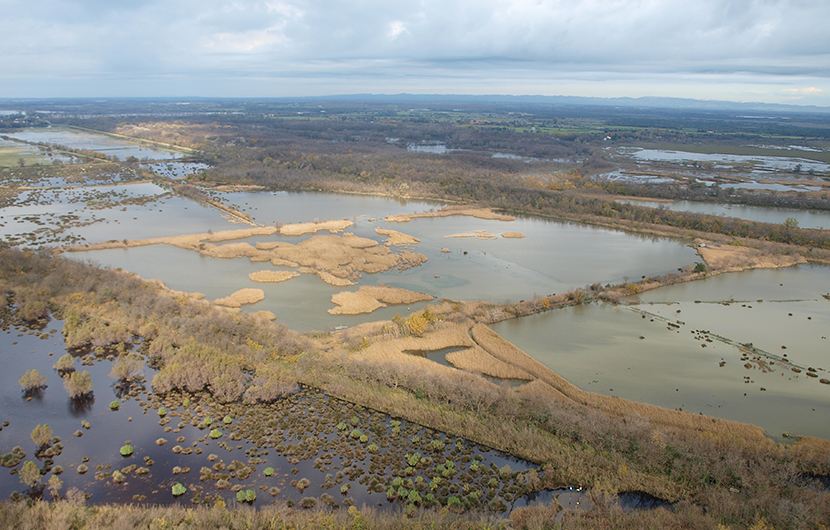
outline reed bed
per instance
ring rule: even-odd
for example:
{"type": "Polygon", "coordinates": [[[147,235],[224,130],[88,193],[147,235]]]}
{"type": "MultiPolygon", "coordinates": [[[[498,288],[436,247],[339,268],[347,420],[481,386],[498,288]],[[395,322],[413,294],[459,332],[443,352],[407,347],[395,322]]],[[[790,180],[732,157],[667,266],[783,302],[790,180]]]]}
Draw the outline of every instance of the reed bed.
{"type": "Polygon", "coordinates": [[[295,271],[283,271],[263,270],[255,272],[249,274],[249,277],[252,281],[260,283],[276,283],[285,281],[301,275],[295,271]]]}
{"type": "Polygon", "coordinates": [[[243,305],[254,304],[264,299],[265,295],[263,290],[254,288],[245,288],[237,291],[226,297],[221,298],[214,301],[215,304],[232,308],[238,308],[243,305]]]}
{"type": "Polygon", "coordinates": [[[518,239],[527,237],[523,233],[519,232],[504,232],[500,234],[502,238],[514,238],[518,239]]]}
{"type": "Polygon", "coordinates": [[[432,300],[432,296],[404,289],[382,286],[363,286],[357,291],[346,291],[338,293],[332,296],[331,301],[338,306],[327,311],[332,315],[349,315],[370,313],[381,307],[385,307],[389,304],[393,305],[413,303],[432,300]]]}
{"type": "Polygon", "coordinates": [[[379,235],[388,237],[384,244],[388,246],[411,246],[421,242],[421,240],[413,236],[397,231],[378,227],[374,231],[379,235]]]}
{"type": "Polygon", "coordinates": [[[280,235],[293,236],[312,234],[322,231],[327,231],[333,233],[338,233],[353,225],[353,221],[345,220],[333,220],[321,222],[300,223],[284,225],[279,229],[280,235]]]}

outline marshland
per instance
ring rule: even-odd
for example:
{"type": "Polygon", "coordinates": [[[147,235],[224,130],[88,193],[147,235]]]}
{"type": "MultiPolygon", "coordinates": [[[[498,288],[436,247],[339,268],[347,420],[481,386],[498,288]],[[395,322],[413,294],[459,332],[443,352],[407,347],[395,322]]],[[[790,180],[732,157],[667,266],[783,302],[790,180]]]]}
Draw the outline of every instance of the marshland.
{"type": "MultiPolygon", "coordinates": [[[[322,132],[314,121],[269,120],[254,114],[219,125],[195,118],[185,124],[155,118],[157,126],[102,117],[70,120],[75,128],[45,128],[6,135],[22,157],[1,168],[2,188],[3,409],[0,451],[9,473],[0,483],[5,521],[19,525],[29,517],[105,517],[110,503],[129,504],[122,517],[175,519],[189,505],[189,517],[220,521],[219,507],[314,527],[325,516],[343,527],[360,520],[374,526],[430,524],[595,527],[613,520],[670,527],[815,527],[828,522],[830,377],[827,341],[830,315],[830,234],[805,217],[827,213],[825,151],[800,151],[816,158],[793,173],[790,159],[748,161],[732,155],[730,167],[715,167],[699,156],[644,156],[649,142],[625,132],[613,152],[591,135],[535,135],[484,128],[474,132],[438,119],[431,125],[413,125],[408,141],[393,122],[373,125],[344,118],[322,132]],[[638,206],[635,198],[686,200],[712,180],[709,208],[732,201],[739,212],[785,206],[785,218],[746,215],[742,218],[638,206]],[[643,172],[643,163],[671,185],[608,177],[610,168],[643,172]],[[729,183],[801,185],[792,192],[720,191],[729,183]],[[429,132],[452,149],[406,149],[429,132]],[[491,150],[510,143],[517,157],[494,157],[491,150]],[[371,132],[363,142],[340,142],[358,129],[371,132]],[[68,158],[47,164],[49,149],[68,158]]],[[[724,130],[724,154],[734,150],[724,130]]]]}

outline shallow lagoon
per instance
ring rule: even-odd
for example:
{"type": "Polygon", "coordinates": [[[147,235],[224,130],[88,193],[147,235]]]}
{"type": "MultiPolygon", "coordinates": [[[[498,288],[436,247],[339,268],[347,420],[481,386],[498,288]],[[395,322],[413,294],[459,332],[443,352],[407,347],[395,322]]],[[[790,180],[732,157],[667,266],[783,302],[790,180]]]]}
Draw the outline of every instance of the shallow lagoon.
{"type": "MultiPolygon", "coordinates": [[[[440,298],[510,302],[566,291],[598,281],[605,283],[619,282],[630,276],[663,274],[694,263],[696,255],[694,250],[678,242],[656,238],[647,238],[622,232],[527,217],[510,222],[477,219],[463,216],[415,219],[407,223],[388,223],[381,218],[396,213],[409,213],[434,209],[434,205],[417,202],[403,203],[387,198],[317,193],[285,194],[247,194],[228,195],[225,199],[247,210],[258,223],[271,224],[284,219],[288,223],[347,217],[357,223],[348,231],[381,242],[385,239],[374,232],[377,227],[394,229],[420,238],[422,242],[412,248],[429,258],[424,265],[403,271],[394,270],[362,277],[361,285],[383,284],[424,292],[440,298]],[[444,236],[472,232],[483,229],[491,235],[513,230],[527,235],[521,239],[488,239],[448,238],[444,236]]],[[[246,311],[270,310],[294,329],[306,331],[387,318],[422,305],[384,309],[371,315],[332,317],[325,312],[332,307],[331,295],[342,290],[324,284],[315,277],[301,277],[277,284],[256,284],[246,277],[252,271],[275,268],[268,264],[252,264],[248,259],[218,260],[165,246],[71,253],[72,258],[92,261],[107,267],[127,269],[146,278],[160,279],[172,289],[203,293],[210,299],[220,298],[244,287],[258,287],[266,291],[265,301],[246,307],[246,311]],[[174,268],[169,263],[187,265],[174,268]]],[[[281,240],[296,243],[310,236],[296,237],[275,236],[248,239],[249,242],[281,240]]]]}
{"type": "Polygon", "coordinates": [[[778,440],[784,432],[830,438],[830,385],[820,384],[819,378],[828,378],[830,363],[830,329],[830,303],[820,295],[830,287],[830,268],[802,266],[789,269],[748,271],[663,288],[640,295],[641,304],[629,307],[590,304],[499,323],[491,327],[498,333],[582,389],[625,398],[759,425],[778,440]],[[734,345],[720,341],[715,334],[737,343],[749,343],[773,356],[765,372],[757,362],[742,359],[742,352],[734,345]],[[818,379],[805,376],[807,366],[818,369],[818,379]],[[789,365],[774,359],[787,354],[789,365]],[[791,365],[802,366],[802,373],[792,372],[791,365]],[[735,299],[728,305],[717,303],[735,299]]]}

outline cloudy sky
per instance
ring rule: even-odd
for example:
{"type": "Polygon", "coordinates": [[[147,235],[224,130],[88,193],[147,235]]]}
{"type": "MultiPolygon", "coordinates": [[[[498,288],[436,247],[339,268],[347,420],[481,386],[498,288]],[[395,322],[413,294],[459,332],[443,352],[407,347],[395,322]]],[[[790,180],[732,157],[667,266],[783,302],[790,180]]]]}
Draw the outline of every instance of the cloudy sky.
{"type": "Polygon", "coordinates": [[[266,97],[370,93],[481,94],[615,96],[665,96],[738,101],[755,101],[830,106],[830,0],[821,0],[296,0],[0,0],[0,98],[41,97],[189,96],[266,97]]]}

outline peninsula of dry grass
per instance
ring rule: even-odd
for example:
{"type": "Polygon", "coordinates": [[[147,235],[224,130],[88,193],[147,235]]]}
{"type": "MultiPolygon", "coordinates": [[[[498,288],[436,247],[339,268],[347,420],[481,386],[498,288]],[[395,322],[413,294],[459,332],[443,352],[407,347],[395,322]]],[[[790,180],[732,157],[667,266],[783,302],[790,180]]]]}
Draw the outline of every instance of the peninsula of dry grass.
{"type": "Polygon", "coordinates": [[[387,240],[383,243],[388,246],[411,246],[421,242],[421,240],[413,236],[394,230],[381,228],[377,227],[374,231],[380,235],[387,236],[387,240]]]}
{"type": "Polygon", "coordinates": [[[264,299],[265,295],[263,290],[254,288],[245,288],[237,291],[226,297],[215,300],[214,303],[221,306],[232,308],[239,308],[243,305],[247,305],[256,303],[264,299]]]}
{"type": "Polygon", "coordinates": [[[446,235],[445,238],[469,238],[474,239],[487,240],[498,239],[497,235],[486,233],[457,233],[459,234],[446,235]]]}

